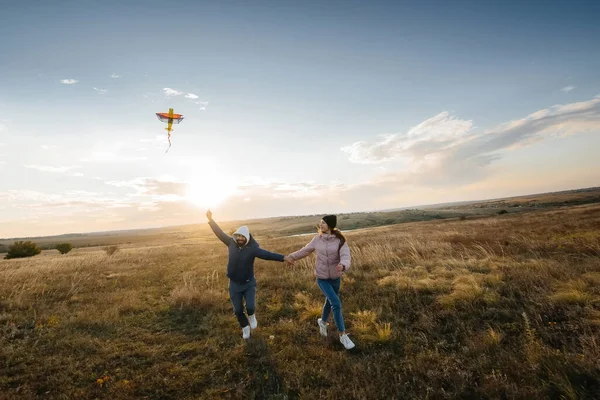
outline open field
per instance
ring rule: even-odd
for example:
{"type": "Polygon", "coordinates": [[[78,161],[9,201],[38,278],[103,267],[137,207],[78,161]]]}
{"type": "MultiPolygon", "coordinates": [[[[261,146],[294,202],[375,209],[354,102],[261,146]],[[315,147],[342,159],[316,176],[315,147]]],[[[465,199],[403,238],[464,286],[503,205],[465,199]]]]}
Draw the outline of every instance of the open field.
{"type": "MultiPolygon", "coordinates": [[[[179,242],[196,243],[213,234],[206,223],[189,225],[141,230],[72,234],[26,239],[35,241],[42,249],[49,249],[58,243],[69,242],[75,247],[91,247],[117,244],[136,245],[142,244],[146,245],[161,244],[169,240],[179,242]]],[[[480,209],[476,211],[454,210],[403,210],[388,212],[339,214],[340,222],[344,224],[344,229],[349,230],[411,222],[456,218],[467,215],[472,216],[484,216],[494,214],[494,211],[480,209]]],[[[310,215],[269,218],[240,221],[228,221],[220,223],[224,230],[232,231],[242,224],[248,224],[257,238],[271,238],[315,232],[321,216],[310,215]]],[[[0,239],[0,253],[5,252],[8,246],[13,243],[16,239],[0,239]]],[[[206,219],[200,210],[198,214],[199,219],[206,219]]]]}
{"type": "MultiPolygon", "coordinates": [[[[74,247],[91,247],[116,244],[138,245],[142,244],[151,245],[156,243],[161,244],[168,240],[191,243],[196,243],[213,234],[206,223],[200,224],[144,230],[111,232],[92,234],[66,235],[59,237],[44,237],[31,239],[43,248],[52,246],[58,243],[65,242],[72,243],[74,247]]],[[[299,216],[240,221],[228,221],[220,223],[225,231],[234,231],[239,225],[248,224],[257,238],[270,238],[315,232],[320,216],[299,216]]],[[[466,213],[459,211],[427,211],[415,210],[390,213],[362,213],[339,215],[346,229],[351,229],[394,224],[398,223],[459,217],[466,213]]],[[[8,246],[15,240],[0,240],[0,245],[8,246]]]]}
{"type": "MultiPolygon", "coordinates": [[[[245,344],[228,300],[225,272],[226,250],[215,238],[200,232],[157,235],[145,242],[132,240],[110,257],[99,247],[79,248],[64,256],[50,250],[30,259],[0,260],[0,398],[156,399],[235,398],[280,399],[352,398],[363,399],[404,398],[452,398],[593,399],[600,393],[600,205],[594,204],[497,216],[417,222],[347,232],[354,265],[343,279],[341,295],[347,327],[357,347],[347,352],[335,338],[321,339],[316,324],[323,298],[313,280],[314,255],[289,268],[280,263],[256,260],[259,327],[245,344]]],[[[268,238],[266,225],[257,235],[263,248],[286,254],[306,244],[311,237],[268,238]]],[[[341,230],[347,229],[346,221],[340,220],[341,230]]]]}
{"type": "MultiPolygon", "coordinates": [[[[352,230],[414,222],[447,219],[488,217],[499,212],[518,213],[575,205],[592,204],[600,204],[600,188],[587,188],[561,192],[540,194],[484,201],[464,202],[457,204],[443,204],[413,208],[376,212],[363,212],[339,214],[340,222],[345,230],[352,230]]],[[[21,238],[35,241],[43,249],[50,249],[59,243],[67,242],[78,248],[124,244],[130,246],[146,245],[144,246],[160,245],[169,240],[179,243],[194,244],[213,234],[207,225],[203,223],[183,226],[138,230],[71,234],[34,238],[21,238]]],[[[221,226],[227,231],[232,231],[242,224],[250,225],[256,238],[267,239],[314,232],[321,215],[305,215],[222,222],[221,226]]],[[[6,252],[9,245],[19,239],[0,239],[0,253],[6,252]]],[[[199,211],[198,216],[203,221],[203,213],[199,211]]]]}

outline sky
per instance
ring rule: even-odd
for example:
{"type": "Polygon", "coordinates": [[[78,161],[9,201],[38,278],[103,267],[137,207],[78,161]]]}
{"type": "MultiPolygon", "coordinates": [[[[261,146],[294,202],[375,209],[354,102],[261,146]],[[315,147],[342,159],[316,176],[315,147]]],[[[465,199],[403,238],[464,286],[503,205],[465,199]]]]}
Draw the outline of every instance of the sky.
{"type": "Polygon", "coordinates": [[[251,2],[78,0],[45,2],[25,0],[4,4],[0,22],[0,237],[27,237],[67,233],[155,227],[205,222],[205,211],[210,207],[216,221],[261,217],[371,211],[453,201],[484,199],[596,186],[600,184],[600,50],[600,1],[353,1],[251,2]],[[165,125],[154,116],[171,108],[186,117],[173,129],[169,152],[165,125]]]}

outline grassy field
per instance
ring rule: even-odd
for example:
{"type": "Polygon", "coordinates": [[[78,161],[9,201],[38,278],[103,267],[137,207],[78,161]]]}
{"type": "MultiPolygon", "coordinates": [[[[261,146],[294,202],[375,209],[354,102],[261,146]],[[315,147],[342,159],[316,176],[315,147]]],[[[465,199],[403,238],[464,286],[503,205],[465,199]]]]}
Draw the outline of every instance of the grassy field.
{"type": "MultiPolygon", "coordinates": [[[[363,212],[340,214],[339,218],[345,230],[350,230],[415,222],[448,219],[479,218],[497,214],[499,212],[520,213],[564,206],[600,203],[600,188],[588,188],[552,193],[547,193],[484,201],[464,202],[457,204],[442,204],[411,209],[404,209],[374,212],[363,212]]],[[[52,249],[56,244],[67,242],[78,248],[104,246],[118,244],[130,246],[144,246],[161,245],[168,241],[180,243],[196,243],[212,233],[205,223],[189,225],[140,230],[88,233],[67,234],[56,236],[26,238],[0,239],[0,253],[5,253],[13,242],[20,239],[34,240],[42,249],[52,249]]],[[[314,232],[318,215],[305,215],[222,222],[223,229],[232,231],[242,224],[250,225],[254,234],[259,238],[275,238],[314,232]]],[[[203,220],[203,213],[199,211],[197,219],[203,220]]]]}
{"type": "MultiPolygon", "coordinates": [[[[212,232],[206,223],[189,225],[142,230],[73,234],[26,239],[36,242],[43,249],[49,249],[60,243],[67,242],[78,248],[83,247],[93,247],[120,244],[139,246],[144,245],[163,244],[169,240],[181,243],[196,243],[207,236],[213,236],[212,232]]],[[[411,222],[457,218],[464,216],[476,217],[494,214],[498,210],[484,209],[476,210],[402,210],[387,212],[357,213],[344,214],[338,215],[346,230],[349,230],[411,222]]],[[[313,232],[320,217],[308,215],[270,218],[239,221],[228,221],[220,223],[226,231],[233,231],[242,224],[250,225],[257,238],[271,238],[302,234],[313,232]]],[[[0,253],[6,252],[15,239],[0,239],[0,253]]],[[[199,211],[197,219],[204,219],[204,213],[199,211]]]]}
{"type": "MultiPolygon", "coordinates": [[[[151,241],[131,241],[110,257],[101,247],[79,248],[64,256],[50,250],[30,259],[0,260],[0,399],[24,398],[79,399],[111,398],[186,399],[236,398],[281,399],[303,398],[400,399],[506,398],[535,399],[593,399],[600,393],[600,205],[590,205],[475,218],[427,221],[357,230],[347,234],[353,257],[353,266],[343,279],[341,295],[347,328],[357,348],[347,352],[335,338],[321,339],[316,324],[323,298],[314,281],[313,256],[289,268],[280,263],[256,260],[259,329],[244,343],[229,302],[225,275],[226,249],[209,234],[193,231],[154,236],[151,241]]],[[[269,238],[267,225],[258,229],[261,247],[286,254],[303,246],[311,237],[269,238]]],[[[340,220],[341,230],[348,229],[348,220],[340,220]]]]}

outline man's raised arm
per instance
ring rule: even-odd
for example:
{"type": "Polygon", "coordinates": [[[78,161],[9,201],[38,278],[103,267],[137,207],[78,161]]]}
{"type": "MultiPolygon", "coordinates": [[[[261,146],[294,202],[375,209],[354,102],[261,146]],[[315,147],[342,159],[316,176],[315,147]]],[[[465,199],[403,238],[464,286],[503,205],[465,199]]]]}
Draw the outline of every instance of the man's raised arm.
{"type": "Polygon", "coordinates": [[[209,209],[206,214],[207,217],[209,221],[208,222],[209,225],[215,234],[225,245],[229,245],[232,239],[232,238],[225,233],[217,224],[212,218],[212,213],[209,209]]]}

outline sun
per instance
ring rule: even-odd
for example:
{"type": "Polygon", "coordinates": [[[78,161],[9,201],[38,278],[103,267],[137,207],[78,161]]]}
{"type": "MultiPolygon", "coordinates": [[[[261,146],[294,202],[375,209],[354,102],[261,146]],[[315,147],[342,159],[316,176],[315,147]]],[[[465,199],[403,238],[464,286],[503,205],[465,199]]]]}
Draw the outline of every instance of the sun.
{"type": "Polygon", "coordinates": [[[207,208],[215,208],[236,193],[236,185],[224,177],[212,176],[201,177],[195,178],[188,183],[188,189],[186,195],[186,199],[191,203],[198,207],[207,208]]]}

